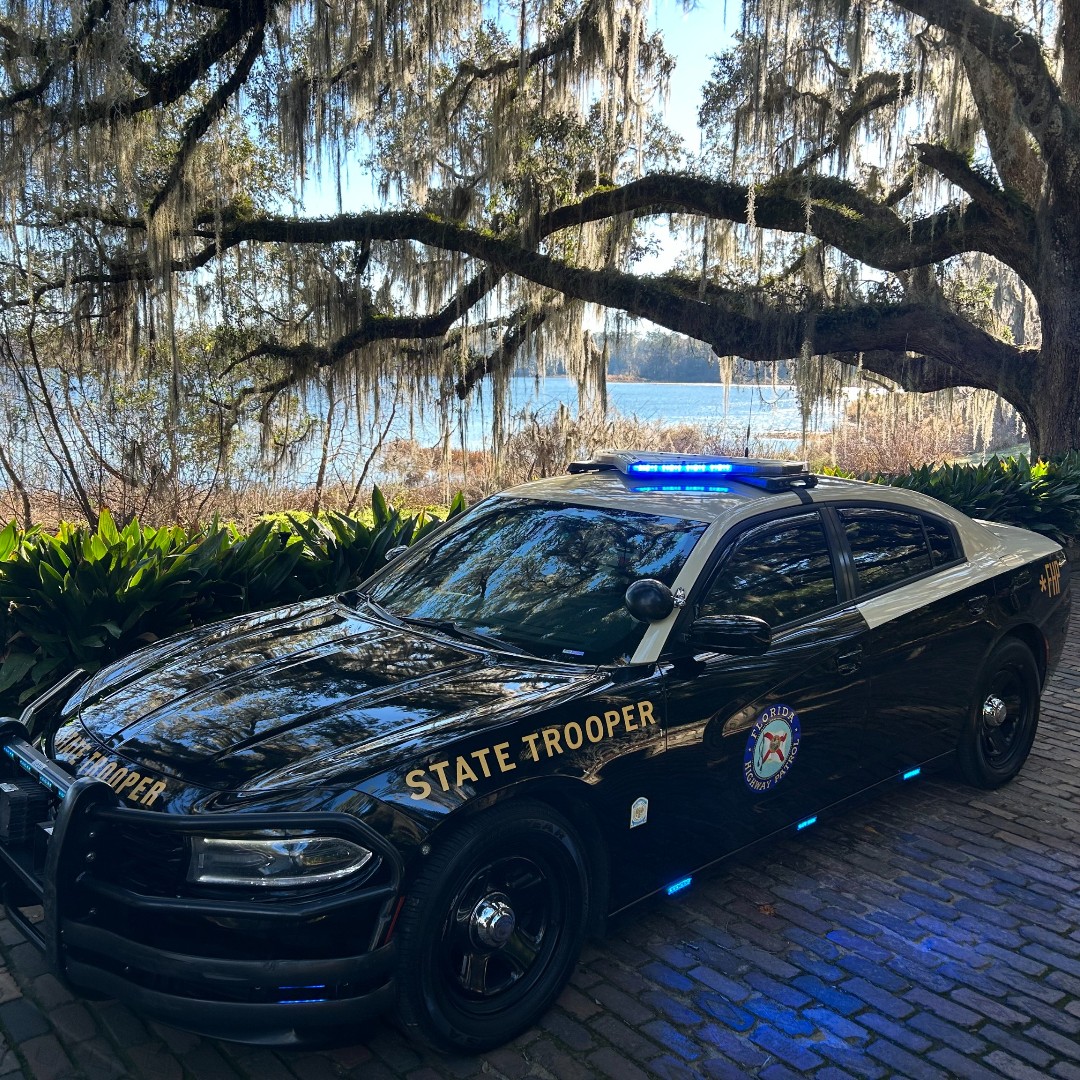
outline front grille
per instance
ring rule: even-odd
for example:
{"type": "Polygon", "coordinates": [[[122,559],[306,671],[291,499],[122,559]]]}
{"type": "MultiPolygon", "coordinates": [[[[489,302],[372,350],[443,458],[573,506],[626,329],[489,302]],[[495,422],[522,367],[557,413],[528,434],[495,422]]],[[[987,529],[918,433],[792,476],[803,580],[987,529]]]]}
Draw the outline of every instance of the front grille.
{"type": "Polygon", "coordinates": [[[113,821],[95,823],[91,840],[98,855],[94,867],[94,877],[147,895],[158,896],[174,896],[183,889],[188,862],[185,838],[174,830],[149,826],[145,821],[130,824],[113,821]]]}

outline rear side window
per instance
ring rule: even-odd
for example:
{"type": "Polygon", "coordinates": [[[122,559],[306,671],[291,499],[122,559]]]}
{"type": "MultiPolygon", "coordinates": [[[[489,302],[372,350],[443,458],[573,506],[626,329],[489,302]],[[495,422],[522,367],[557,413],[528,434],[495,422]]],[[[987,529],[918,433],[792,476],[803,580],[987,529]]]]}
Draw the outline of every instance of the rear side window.
{"type": "Polygon", "coordinates": [[[822,522],[816,513],[772,522],[743,533],[722,566],[699,607],[698,615],[746,614],[760,617],[773,627],[809,616],[835,606],[838,602],[831,557],[822,522]]]}
{"type": "Polygon", "coordinates": [[[955,557],[952,539],[947,530],[938,540],[939,545],[946,539],[953,555],[946,560],[944,548],[940,559],[935,559],[932,553],[932,543],[921,516],[895,511],[864,508],[850,508],[837,511],[853,555],[860,595],[897,585],[931,571],[934,567],[955,557]]]}
{"type": "Polygon", "coordinates": [[[944,522],[930,518],[923,518],[924,523],[935,567],[946,565],[958,560],[960,556],[952,533],[944,522]]]}

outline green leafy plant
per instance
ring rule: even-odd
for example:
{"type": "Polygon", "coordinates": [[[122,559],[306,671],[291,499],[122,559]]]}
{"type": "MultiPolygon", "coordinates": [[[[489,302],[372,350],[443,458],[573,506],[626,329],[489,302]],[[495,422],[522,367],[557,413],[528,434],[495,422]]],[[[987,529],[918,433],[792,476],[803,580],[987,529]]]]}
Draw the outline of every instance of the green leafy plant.
{"type": "MultiPolygon", "coordinates": [[[[0,668],[0,708],[10,709],[35,696],[75,667],[91,672],[148,642],[214,620],[342,590],[358,583],[383,565],[389,548],[412,543],[442,522],[430,513],[400,514],[376,488],[372,497],[372,524],[336,512],[321,518],[271,517],[245,534],[217,522],[192,534],[179,527],[149,528],[134,520],[119,530],[108,511],[102,511],[97,528],[63,525],[54,535],[36,528],[23,533],[10,522],[0,533],[0,625],[5,649],[0,668]]],[[[465,508],[460,495],[450,507],[449,517],[465,508]]]]}
{"type": "Polygon", "coordinates": [[[1080,534],[1080,454],[1074,452],[1050,460],[1032,463],[1022,455],[1012,458],[993,457],[983,464],[950,464],[918,467],[903,475],[870,477],[873,481],[919,491],[932,496],[973,517],[1013,524],[1040,532],[1065,545],[1080,534]]]}

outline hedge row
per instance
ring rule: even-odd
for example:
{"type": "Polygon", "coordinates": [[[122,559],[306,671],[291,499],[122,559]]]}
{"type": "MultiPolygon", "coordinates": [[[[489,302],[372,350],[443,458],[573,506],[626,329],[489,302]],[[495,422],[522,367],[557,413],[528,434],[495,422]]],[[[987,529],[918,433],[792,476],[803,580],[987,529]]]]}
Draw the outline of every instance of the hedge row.
{"type": "MultiPolygon", "coordinates": [[[[335,513],[308,519],[285,515],[265,520],[245,535],[219,522],[192,533],[178,527],[151,528],[134,521],[121,530],[105,511],[96,530],[64,524],[55,535],[38,528],[22,532],[11,523],[0,532],[0,632],[6,647],[0,670],[0,711],[9,713],[77,666],[91,672],[146,643],[217,619],[339,591],[362,580],[383,564],[389,548],[411,543],[441,522],[428,513],[404,514],[389,506],[376,488],[372,498],[372,523],[335,513]]],[[[464,508],[460,497],[450,508],[451,516],[464,508]]]]}
{"type": "Polygon", "coordinates": [[[918,467],[905,474],[862,476],[867,480],[922,492],[938,499],[973,517],[1021,526],[1044,534],[1065,546],[1080,537],[1080,453],[1073,452],[1047,461],[1030,462],[1022,455],[1012,458],[994,457],[979,465],[953,464],[918,467]]]}
{"type": "MultiPolygon", "coordinates": [[[[105,511],[96,530],[65,525],[54,535],[37,528],[22,533],[12,523],[0,532],[0,633],[6,645],[0,668],[0,712],[10,713],[76,666],[93,671],[144,644],[213,620],[346,589],[367,577],[384,562],[388,548],[413,542],[440,521],[425,513],[405,516],[389,506],[376,488],[372,498],[372,524],[338,514],[306,519],[285,515],[266,520],[246,535],[220,523],[191,534],[178,527],[155,529],[133,522],[120,530],[105,511]]],[[[1064,544],[1080,536],[1080,452],[1033,465],[1024,457],[991,460],[982,465],[923,466],[901,476],[875,476],[862,478],[925,492],[972,516],[1031,527],[1064,544]]],[[[450,509],[450,516],[464,509],[460,495],[450,509]]]]}

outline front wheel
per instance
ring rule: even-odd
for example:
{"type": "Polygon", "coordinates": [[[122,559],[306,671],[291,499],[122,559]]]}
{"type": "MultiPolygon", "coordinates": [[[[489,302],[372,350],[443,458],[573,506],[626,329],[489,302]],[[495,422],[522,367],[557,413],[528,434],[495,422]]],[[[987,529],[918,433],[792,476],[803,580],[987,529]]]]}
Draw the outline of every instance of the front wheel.
{"type": "Polygon", "coordinates": [[[978,678],[969,716],[958,747],[958,757],[961,773],[968,782],[981,788],[995,788],[1011,780],[1024,764],[1033,742],[1038,724],[1040,688],[1039,673],[1029,648],[1014,638],[997,646],[987,660],[978,678]]]}
{"type": "Polygon", "coordinates": [[[590,896],[582,845],[570,823],[554,810],[540,803],[520,802],[485,811],[450,835],[428,860],[409,893],[398,925],[399,963],[397,975],[398,1018],[406,1030],[442,1050],[475,1053],[500,1045],[532,1026],[553,1002],[571,973],[584,939],[590,896]]]}

